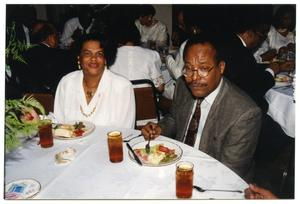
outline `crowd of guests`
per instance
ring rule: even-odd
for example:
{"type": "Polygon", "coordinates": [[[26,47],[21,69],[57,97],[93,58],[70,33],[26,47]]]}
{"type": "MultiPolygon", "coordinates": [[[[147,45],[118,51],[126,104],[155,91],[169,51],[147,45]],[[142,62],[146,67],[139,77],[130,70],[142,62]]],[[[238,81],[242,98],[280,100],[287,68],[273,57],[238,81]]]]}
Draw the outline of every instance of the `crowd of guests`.
{"type": "MultiPolygon", "coordinates": [[[[108,25],[103,29],[96,29],[99,23],[93,15],[90,7],[84,6],[78,11],[78,16],[66,21],[60,36],[54,25],[48,22],[37,20],[32,8],[26,10],[31,22],[23,22],[23,18],[16,20],[16,26],[26,35],[18,39],[33,46],[21,54],[26,63],[19,62],[12,65],[12,74],[6,82],[6,98],[13,97],[30,92],[39,92],[55,94],[54,115],[59,122],[74,120],[84,120],[91,121],[97,125],[106,125],[130,128],[135,127],[135,101],[133,87],[129,80],[142,79],[151,79],[159,93],[165,92],[165,83],[161,73],[162,60],[164,61],[176,85],[170,110],[158,124],[149,123],[141,129],[145,139],[154,139],[161,134],[183,142],[210,155],[231,169],[248,182],[253,182],[254,158],[262,156],[262,146],[272,144],[272,137],[283,138],[284,132],[273,128],[277,124],[267,115],[268,105],[264,98],[265,93],[275,85],[274,76],[281,71],[292,71],[295,67],[295,59],[278,62],[276,59],[295,51],[295,36],[293,23],[295,11],[293,6],[279,7],[271,22],[272,11],[269,6],[246,5],[230,9],[233,19],[231,26],[227,28],[222,27],[222,32],[205,25],[205,18],[201,19],[186,9],[178,12],[178,29],[174,30],[170,39],[166,25],[154,18],[156,10],[150,5],[140,5],[135,17],[120,21],[119,25],[108,25]],[[180,49],[176,56],[169,55],[162,59],[155,49],[160,46],[169,46],[170,43],[180,49]],[[268,66],[261,67],[258,62],[269,61],[268,66]]],[[[246,198],[276,198],[274,194],[251,184],[246,191],[246,198]]]]}

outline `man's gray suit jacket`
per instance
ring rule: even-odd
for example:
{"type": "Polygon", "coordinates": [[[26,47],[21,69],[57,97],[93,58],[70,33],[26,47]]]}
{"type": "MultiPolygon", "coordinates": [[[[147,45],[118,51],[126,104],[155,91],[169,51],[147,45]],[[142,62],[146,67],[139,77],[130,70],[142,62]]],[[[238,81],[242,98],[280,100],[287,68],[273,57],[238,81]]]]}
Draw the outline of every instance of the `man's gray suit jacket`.
{"type": "MultiPolygon", "coordinates": [[[[223,82],[219,92],[212,105],[206,120],[202,133],[199,149],[220,161],[235,172],[240,176],[247,181],[251,179],[253,167],[253,157],[256,147],[261,125],[261,111],[248,95],[225,78],[223,76],[223,82]]],[[[193,109],[194,99],[182,76],[177,80],[175,93],[170,113],[163,118],[159,123],[162,130],[161,134],[175,139],[179,141],[183,141],[193,109]]]]}

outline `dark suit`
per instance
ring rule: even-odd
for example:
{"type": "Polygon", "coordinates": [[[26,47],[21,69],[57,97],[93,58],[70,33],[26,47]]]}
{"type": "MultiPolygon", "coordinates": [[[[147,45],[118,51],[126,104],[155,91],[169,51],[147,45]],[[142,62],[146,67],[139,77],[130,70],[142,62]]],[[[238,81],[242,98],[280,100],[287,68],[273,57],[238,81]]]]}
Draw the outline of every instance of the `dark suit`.
{"type": "MultiPolygon", "coordinates": [[[[216,97],[208,115],[205,124],[202,134],[199,149],[218,160],[230,168],[243,178],[247,180],[251,177],[252,159],[256,145],[261,123],[261,111],[251,99],[251,98],[225,78],[223,78],[223,82],[221,86],[220,91],[216,97]]],[[[181,76],[177,81],[175,93],[170,113],[161,120],[159,124],[162,129],[162,134],[180,141],[183,141],[188,125],[191,114],[192,116],[193,105],[195,101],[183,78],[181,76]]]]}
{"type": "Polygon", "coordinates": [[[251,51],[243,45],[239,37],[235,34],[224,34],[222,38],[222,47],[224,56],[224,60],[226,63],[226,67],[225,71],[224,76],[234,83],[252,97],[252,98],[263,111],[263,112],[267,112],[268,108],[268,104],[264,97],[265,93],[274,86],[275,82],[273,76],[261,66],[257,64],[255,59],[251,51]]]}
{"type": "Polygon", "coordinates": [[[49,47],[43,44],[38,44],[24,52],[23,56],[27,64],[26,65],[22,64],[18,69],[20,81],[23,87],[23,92],[46,92],[55,94],[56,88],[61,78],[66,74],[70,72],[75,70],[75,58],[67,51],[49,47]]]}

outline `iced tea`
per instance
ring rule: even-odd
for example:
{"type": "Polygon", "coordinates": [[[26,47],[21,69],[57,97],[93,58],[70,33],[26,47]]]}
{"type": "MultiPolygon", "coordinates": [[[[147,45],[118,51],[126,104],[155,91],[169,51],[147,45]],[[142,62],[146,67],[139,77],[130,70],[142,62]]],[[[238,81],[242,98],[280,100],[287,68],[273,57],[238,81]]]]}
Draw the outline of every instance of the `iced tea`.
{"type": "Polygon", "coordinates": [[[109,158],[111,162],[115,163],[123,161],[123,143],[122,136],[121,132],[117,131],[113,131],[108,133],[108,142],[109,154],[109,158]]]}
{"type": "Polygon", "coordinates": [[[176,196],[179,198],[190,198],[192,197],[193,183],[193,164],[190,162],[184,162],[186,161],[177,163],[176,168],[176,196]]]}
{"type": "Polygon", "coordinates": [[[53,145],[53,138],[52,129],[52,125],[51,121],[42,121],[40,125],[39,126],[39,137],[40,141],[38,142],[40,143],[41,147],[45,148],[52,147],[53,145]]]}

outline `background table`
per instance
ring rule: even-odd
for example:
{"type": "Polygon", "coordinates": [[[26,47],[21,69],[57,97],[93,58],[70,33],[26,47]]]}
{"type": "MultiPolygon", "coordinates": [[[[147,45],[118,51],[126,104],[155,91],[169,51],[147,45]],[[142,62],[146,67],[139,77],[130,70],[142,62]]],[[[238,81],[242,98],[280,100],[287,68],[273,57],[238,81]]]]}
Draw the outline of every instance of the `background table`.
{"type": "Polygon", "coordinates": [[[273,119],[275,121],[280,124],[280,125],[284,131],[287,135],[293,138],[295,138],[295,102],[293,94],[294,93],[293,86],[284,86],[280,87],[275,87],[269,90],[265,95],[265,97],[269,104],[268,115],[270,115],[273,119]]]}
{"type": "MultiPolygon", "coordinates": [[[[5,184],[17,179],[30,178],[35,179],[41,183],[41,191],[36,195],[35,199],[176,199],[175,190],[175,163],[167,166],[157,167],[152,167],[140,166],[129,158],[128,151],[124,143],[124,160],[120,163],[111,163],[108,157],[107,136],[107,132],[118,129],[122,131],[123,137],[132,134],[136,135],[140,132],[136,130],[97,126],[94,132],[88,136],[75,140],[54,140],[54,147],[44,149],[37,145],[38,138],[29,141],[22,147],[6,155],[5,160],[5,184]],[[60,166],[55,164],[54,154],[64,150],[68,147],[72,147],[76,149],[76,158],[70,164],[60,166]]],[[[213,158],[195,149],[180,142],[161,136],[157,139],[170,141],[179,145],[183,150],[183,157],[179,160],[187,160],[194,163],[194,184],[198,185],[204,188],[227,189],[244,190],[248,185],[241,178],[228,168],[213,158]]],[[[219,192],[200,192],[193,190],[193,194],[192,199],[244,199],[244,193],[219,192]]],[[[141,137],[131,141],[130,144],[134,144],[145,140],[141,137]]]]}

